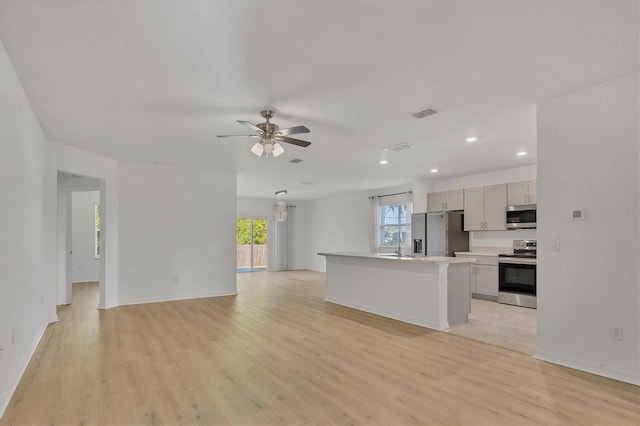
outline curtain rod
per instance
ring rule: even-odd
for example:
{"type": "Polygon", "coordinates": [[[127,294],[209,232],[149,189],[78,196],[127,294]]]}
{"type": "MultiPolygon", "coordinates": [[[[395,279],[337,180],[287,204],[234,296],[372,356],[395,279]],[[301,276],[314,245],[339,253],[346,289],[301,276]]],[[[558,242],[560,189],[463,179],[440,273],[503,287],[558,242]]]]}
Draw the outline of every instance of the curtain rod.
{"type": "Polygon", "coordinates": [[[374,196],[370,196],[369,199],[380,198],[391,196],[406,194],[411,194],[414,192],[412,191],[404,191],[406,192],[401,192],[397,193],[387,194],[374,196]]]}

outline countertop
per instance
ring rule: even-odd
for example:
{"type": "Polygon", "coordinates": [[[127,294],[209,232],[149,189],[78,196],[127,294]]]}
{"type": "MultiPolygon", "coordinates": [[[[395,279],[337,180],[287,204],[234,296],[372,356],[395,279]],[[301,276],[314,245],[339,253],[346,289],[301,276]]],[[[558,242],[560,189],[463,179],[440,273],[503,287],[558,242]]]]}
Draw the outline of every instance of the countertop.
{"type": "Polygon", "coordinates": [[[389,261],[404,261],[420,263],[443,264],[473,263],[477,260],[473,258],[446,257],[436,256],[403,256],[399,257],[392,253],[374,253],[352,252],[338,252],[322,253],[322,252],[317,255],[328,256],[335,256],[359,258],[378,259],[389,261]]]}
{"type": "Polygon", "coordinates": [[[453,253],[457,256],[459,255],[470,256],[492,256],[496,257],[500,254],[507,253],[513,253],[513,249],[509,248],[495,248],[483,247],[481,248],[477,248],[472,251],[464,252],[457,252],[453,253]]]}

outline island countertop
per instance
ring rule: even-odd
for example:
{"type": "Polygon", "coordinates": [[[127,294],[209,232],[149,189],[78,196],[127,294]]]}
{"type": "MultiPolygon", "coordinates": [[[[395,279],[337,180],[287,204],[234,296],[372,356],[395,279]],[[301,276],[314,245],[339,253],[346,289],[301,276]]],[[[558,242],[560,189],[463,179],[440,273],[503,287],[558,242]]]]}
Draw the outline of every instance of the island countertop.
{"type": "Polygon", "coordinates": [[[395,261],[403,261],[419,263],[444,264],[471,263],[477,262],[475,258],[448,257],[440,256],[399,256],[393,253],[379,253],[357,252],[321,252],[317,255],[328,256],[335,256],[361,258],[376,259],[395,261]]]}
{"type": "Polygon", "coordinates": [[[437,330],[443,330],[453,325],[467,322],[470,309],[470,268],[475,258],[412,256],[398,256],[390,253],[352,252],[320,252],[326,258],[326,276],[325,301],[437,330]]]}

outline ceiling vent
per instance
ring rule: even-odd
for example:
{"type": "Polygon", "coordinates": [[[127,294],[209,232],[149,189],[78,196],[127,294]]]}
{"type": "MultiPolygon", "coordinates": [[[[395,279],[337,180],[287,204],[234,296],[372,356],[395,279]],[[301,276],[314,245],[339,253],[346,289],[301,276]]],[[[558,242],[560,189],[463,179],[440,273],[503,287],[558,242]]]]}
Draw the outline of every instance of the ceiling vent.
{"type": "Polygon", "coordinates": [[[414,148],[415,146],[416,145],[405,143],[401,143],[403,144],[400,144],[384,148],[385,151],[393,151],[395,152],[414,148]]]}
{"type": "Polygon", "coordinates": [[[438,113],[438,111],[430,108],[425,110],[411,114],[413,117],[421,119],[438,113]]]}
{"type": "Polygon", "coordinates": [[[296,164],[301,162],[304,160],[300,159],[296,159],[298,158],[290,160],[290,163],[296,164]]]}

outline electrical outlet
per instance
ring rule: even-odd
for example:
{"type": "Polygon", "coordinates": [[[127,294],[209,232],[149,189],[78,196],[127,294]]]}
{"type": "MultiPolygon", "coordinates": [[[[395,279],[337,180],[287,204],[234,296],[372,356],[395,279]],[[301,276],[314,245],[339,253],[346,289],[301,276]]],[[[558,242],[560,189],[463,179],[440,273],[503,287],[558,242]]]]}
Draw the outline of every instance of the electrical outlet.
{"type": "Polygon", "coordinates": [[[609,338],[615,340],[622,341],[623,339],[623,330],[622,326],[612,326],[609,331],[609,338]]]}

